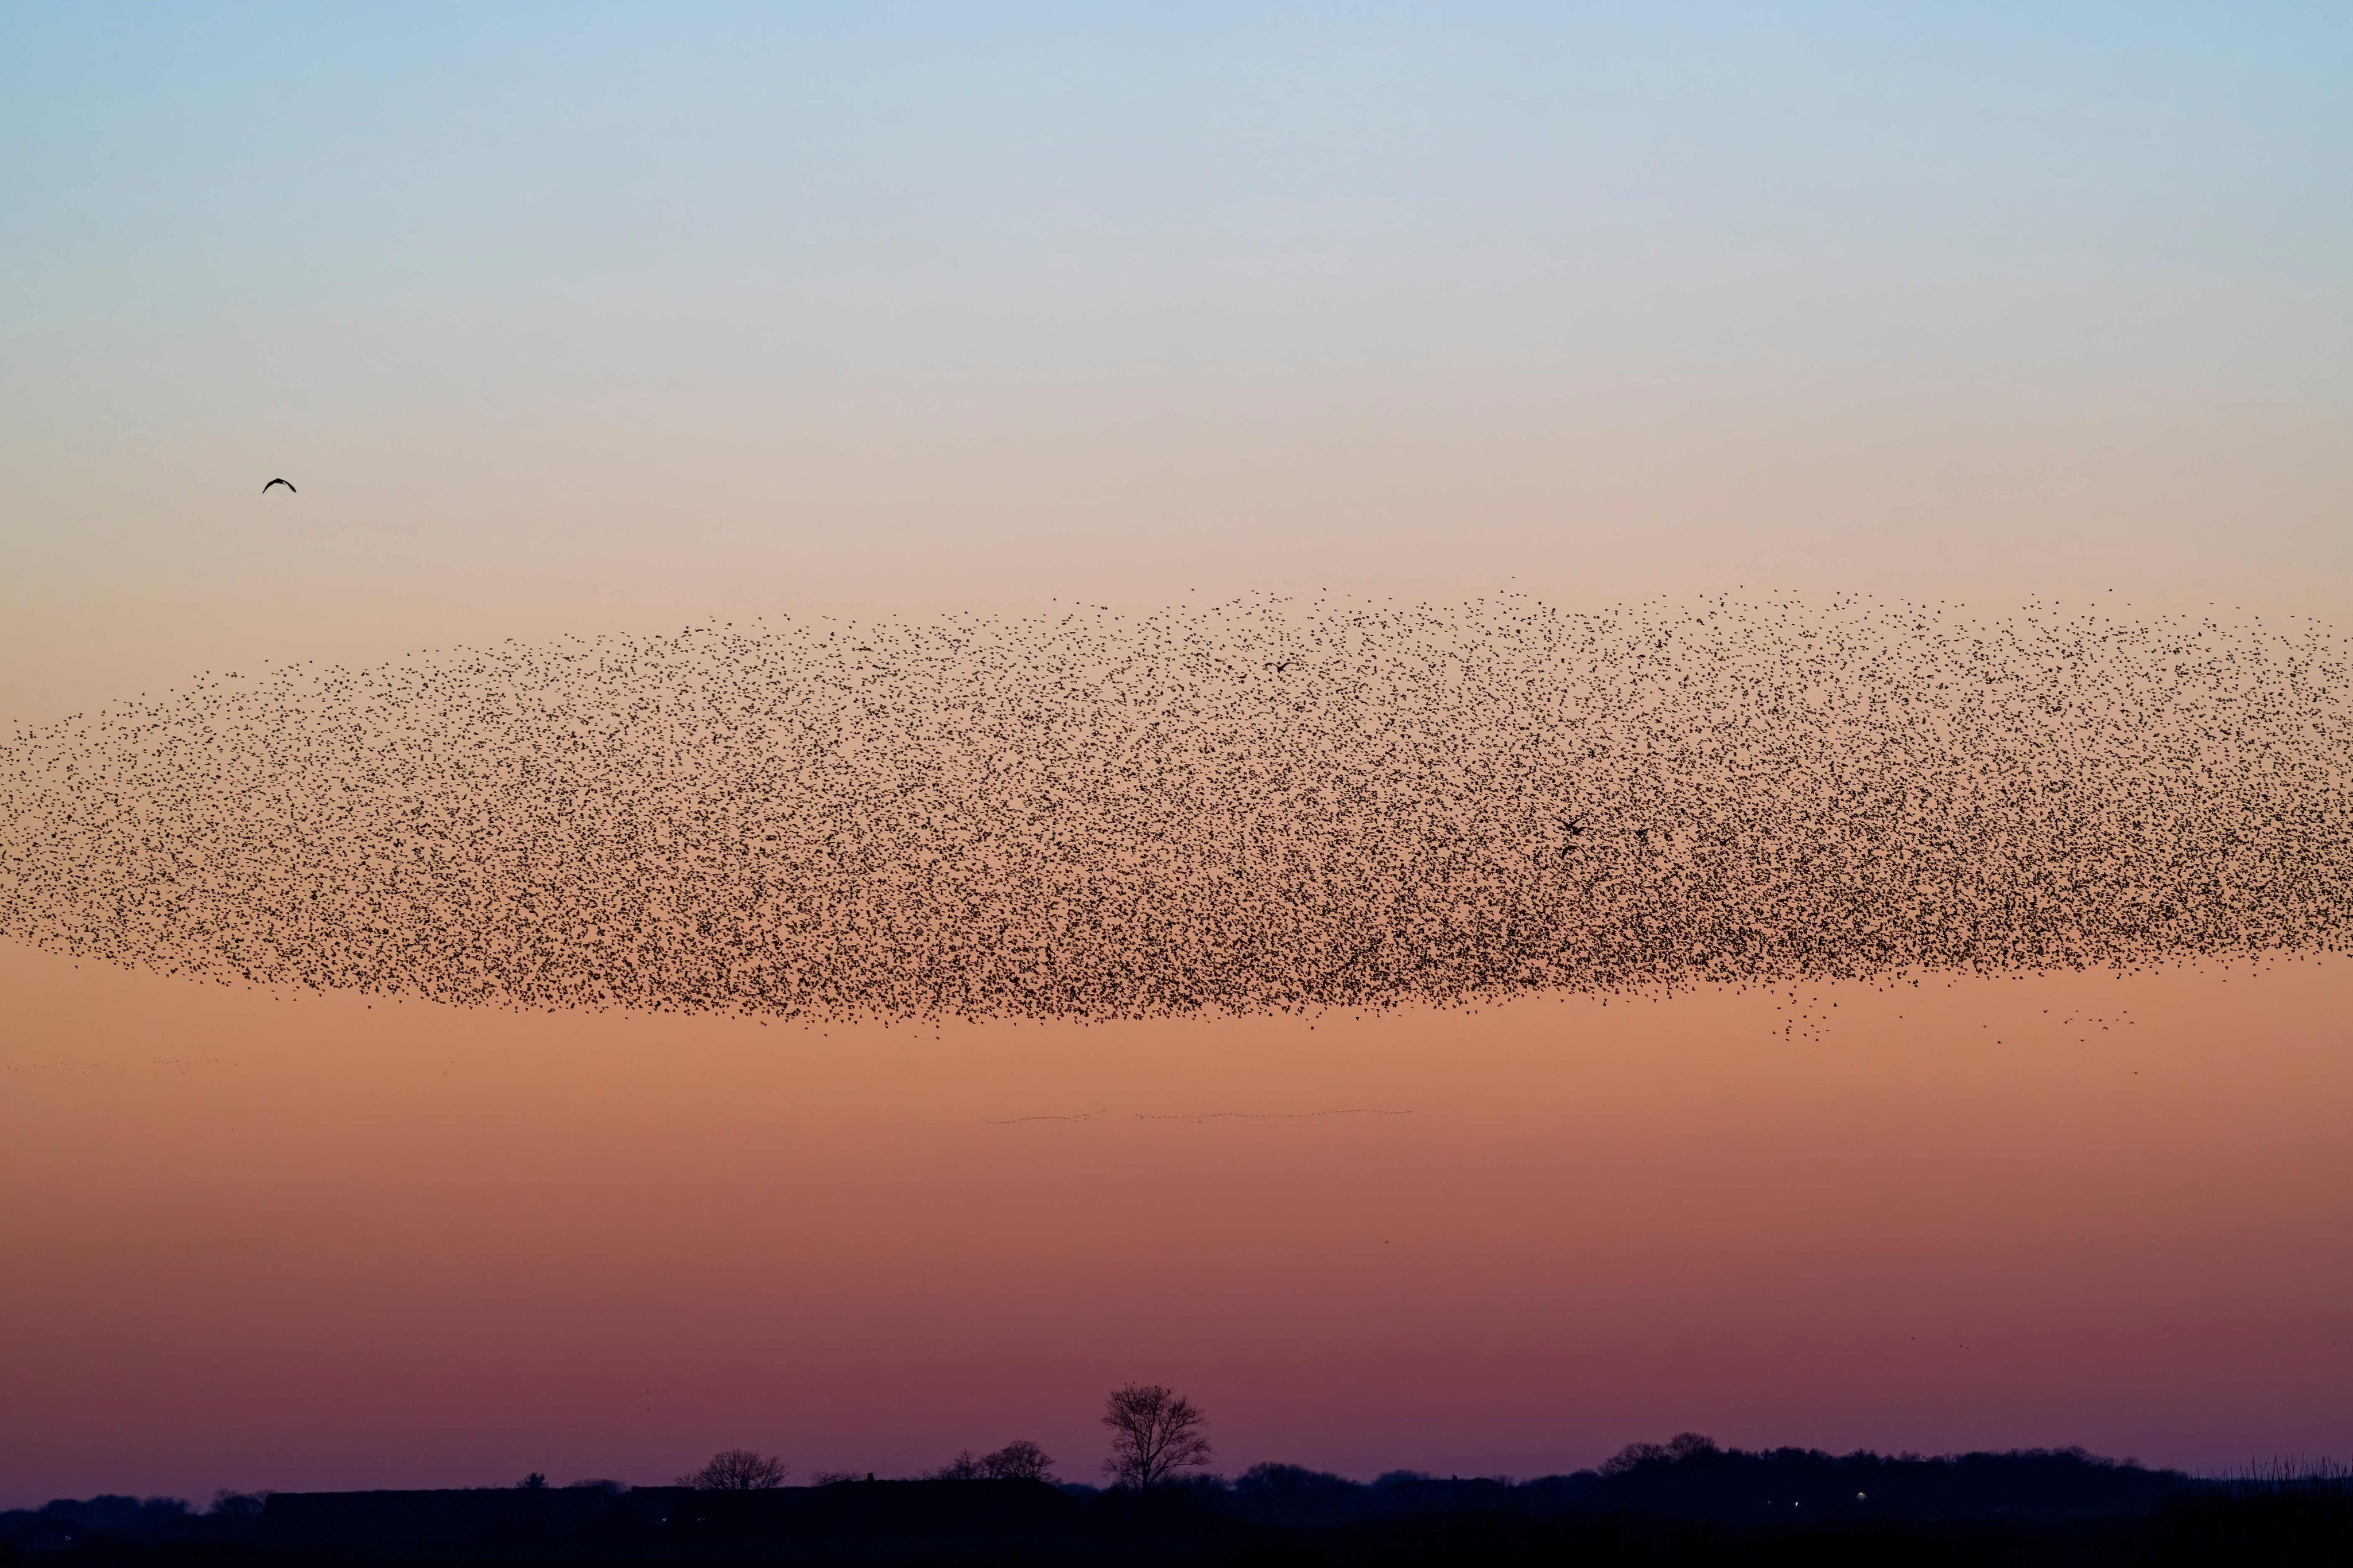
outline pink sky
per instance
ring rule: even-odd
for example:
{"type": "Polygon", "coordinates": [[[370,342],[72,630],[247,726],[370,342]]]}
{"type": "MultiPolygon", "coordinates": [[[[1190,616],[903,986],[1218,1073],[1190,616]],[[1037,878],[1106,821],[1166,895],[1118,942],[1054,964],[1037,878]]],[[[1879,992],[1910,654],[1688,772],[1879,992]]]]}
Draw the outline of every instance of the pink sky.
{"type": "Polygon", "coordinates": [[[1625,1441],[1696,1427],[1730,1443],[1937,1449],[2075,1443],[2192,1468],[2353,1444],[2353,1069],[2343,960],[2238,971],[2060,977],[1617,1003],[1534,1001],[1475,1014],[1253,1023],[806,1030],[723,1020],[501,1014],[197,987],[38,955],[0,948],[14,1021],[0,1105],[0,1237],[13,1281],[0,1311],[0,1463],[15,1501],[82,1492],[500,1483],[529,1469],[659,1481],[717,1447],[752,1443],[813,1468],[905,1472],[1027,1435],[1088,1477],[1101,1390],[1130,1377],[1174,1382],[1205,1404],[1229,1468],[1271,1458],[1366,1475],[1392,1467],[1528,1475],[1590,1464],[1625,1441]],[[1817,1038],[1780,1037],[1776,1004],[1825,1020],[1817,1038]]]}

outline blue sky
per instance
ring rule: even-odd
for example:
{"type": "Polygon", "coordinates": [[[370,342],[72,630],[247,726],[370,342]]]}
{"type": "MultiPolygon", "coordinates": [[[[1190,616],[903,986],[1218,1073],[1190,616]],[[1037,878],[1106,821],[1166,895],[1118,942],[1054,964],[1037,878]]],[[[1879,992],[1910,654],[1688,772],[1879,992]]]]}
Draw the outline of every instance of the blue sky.
{"type": "Polygon", "coordinates": [[[1328,335],[1307,321],[1266,344],[1247,306],[1311,296],[1417,305],[1396,336],[1455,342],[1462,320],[1567,268],[1660,298],[1680,284],[1739,282],[1745,307],[1702,311],[1715,323],[1862,277],[1879,297],[1940,287],[2016,300],[2094,279],[2147,299],[2215,280],[2284,293],[2339,287],[2348,261],[2349,20],[2334,7],[1867,7],[1514,8],[701,7],[212,8],[16,8],[5,78],[10,316],[20,330],[399,300],[418,310],[530,305],[543,289],[579,291],[575,309],[676,312],[686,287],[714,314],[782,284],[916,292],[955,328],[946,350],[997,354],[990,315],[1038,326],[1116,321],[1111,340],[1032,346],[1055,360],[1109,361],[1170,343],[1303,353],[1328,335]]]}
{"type": "Polygon", "coordinates": [[[19,502],[0,537],[15,569],[19,658],[49,657],[72,625],[135,613],[194,647],[226,624],[320,603],[382,604],[379,641],[501,621],[597,626],[725,602],[755,580],[866,605],[1082,593],[1148,600],[1176,578],[1272,587],[1355,571],[1365,584],[1573,586],[1569,563],[1593,563],[1609,591],[1710,587],[1755,574],[1805,586],[1916,589],[1948,580],[2015,595],[2126,582],[2183,599],[2216,580],[2307,608],[2353,593],[2343,441],[2353,352],[2353,13],[2330,5],[1615,6],[174,6],[0,9],[0,475],[19,502]],[[246,510],[259,468],[311,481],[300,531],[246,510]]]}

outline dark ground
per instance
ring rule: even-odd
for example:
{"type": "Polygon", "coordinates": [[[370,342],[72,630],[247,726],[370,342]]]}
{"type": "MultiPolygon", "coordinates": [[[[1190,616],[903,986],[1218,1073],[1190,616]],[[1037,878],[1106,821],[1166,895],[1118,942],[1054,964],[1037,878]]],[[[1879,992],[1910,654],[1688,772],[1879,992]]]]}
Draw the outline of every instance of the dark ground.
{"type": "Polygon", "coordinates": [[[1113,1563],[1158,1568],[1392,1568],[1423,1564],[1757,1565],[2067,1568],[2353,1564],[2353,1489],[2340,1477],[2217,1483],[2063,1452],[1927,1459],[1708,1450],[1524,1483],[1394,1475],[1368,1486],[1289,1467],[1259,1467],[1236,1482],[1182,1485],[1142,1495],[1023,1481],[868,1481],[743,1492],[583,1488],[299,1494],[229,1501],[200,1515],[169,1500],[103,1498],[0,1514],[0,1565],[221,1565],[559,1563],[786,1563],[814,1568],[1003,1568],[1113,1563]]]}

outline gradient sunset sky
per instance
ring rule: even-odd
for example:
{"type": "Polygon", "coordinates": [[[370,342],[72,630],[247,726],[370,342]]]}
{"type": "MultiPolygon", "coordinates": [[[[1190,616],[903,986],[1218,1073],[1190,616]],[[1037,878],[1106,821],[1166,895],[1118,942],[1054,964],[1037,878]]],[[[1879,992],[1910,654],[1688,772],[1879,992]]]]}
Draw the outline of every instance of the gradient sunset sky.
{"type": "MultiPolygon", "coordinates": [[[[266,659],[370,662],[464,642],[665,629],[739,615],[1137,607],[1264,588],[1441,598],[1506,588],[1564,605],[1735,588],[2353,620],[2353,14],[2335,5],[47,6],[0,8],[0,722],[35,723],[266,659]]],[[[1924,1448],[2073,1443],[2197,1468],[2353,1445],[2353,967],[2342,961],[1807,992],[1820,1035],[1792,1045],[1763,994],[1291,1022],[806,1029],[709,1019],[528,1016],[208,988],[0,946],[0,1507],[69,1493],[506,1483],[528,1470],[658,1481],[739,1442],[814,1468],[902,1473],[1026,1435],[1091,1479],[1100,1393],[1130,1377],[1175,1383],[1207,1407],[1222,1462],[1536,1475],[1694,1427],[1727,1443],[1924,1448]]]]}

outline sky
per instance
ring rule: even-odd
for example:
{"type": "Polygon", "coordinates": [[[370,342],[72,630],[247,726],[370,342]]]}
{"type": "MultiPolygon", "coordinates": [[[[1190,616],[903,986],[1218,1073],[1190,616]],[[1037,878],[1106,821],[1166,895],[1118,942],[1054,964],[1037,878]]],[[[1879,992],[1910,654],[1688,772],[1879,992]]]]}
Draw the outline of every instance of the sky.
{"type": "MultiPolygon", "coordinates": [[[[1510,589],[1566,605],[1724,589],[2076,602],[2342,617],[2353,600],[2353,17],[2328,5],[1862,6],[0,6],[0,721],[37,723],[264,658],[363,662],[498,638],[647,632],[744,613],[923,614],[1304,589],[1437,597],[1510,589]]],[[[0,1248],[28,1265],[0,1305],[0,1504],[88,1491],[500,1481],[531,1468],[657,1480],[737,1441],[818,1468],[902,1470],[1027,1435],[1090,1473],[1092,1401],[1130,1375],[1198,1389],[1226,1461],[1542,1473],[1695,1426],[1728,1441],[1920,1447],[2075,1442],[2204,1468],[2276,1449],[2353,1449],[2353,1166],[2343,963],[1963,985],[1900,1020],[1866,989],[1806,1054],[1770,1043],[1772,998],[1694,995],[1640,1011],[1562,1001],[1350,1023],[818,1032],[670,1018],[552,1018],[216,991],[0,945],[0,1248]]]]}

